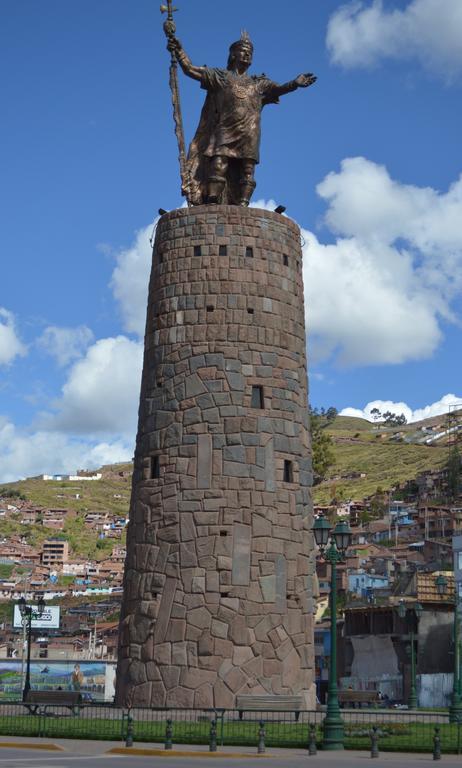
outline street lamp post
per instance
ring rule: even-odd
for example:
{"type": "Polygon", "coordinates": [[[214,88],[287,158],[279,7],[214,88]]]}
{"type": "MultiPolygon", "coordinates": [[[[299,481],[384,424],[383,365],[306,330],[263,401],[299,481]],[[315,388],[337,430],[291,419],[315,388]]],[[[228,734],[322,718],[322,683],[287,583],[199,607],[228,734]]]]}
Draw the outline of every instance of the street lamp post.
{"type": "Polygon", "coordinates": [[[31,687],[30,682],[30,664],[32,624],[32,619],[36,617],[40,618],[43,614],[45,606],[45,602],[42,595],[40,596],[36,607],[27,604],[24,597],[20,598],[18,602],[19,608],[26,631],[27,635],[27,648],[26,673],[22,697],[23,701],[26,701],[28,693],[31,687]]]}
{"type": "Polygon", "coordinates": [[[323,750],[339,750],[344,748],[344,725],[340,713],[337,684],[337,563],[344,560],[346,551],[350,543],[352,534],[348,524],[343,521],[337,523],[332,533],[330,523],[323,516],[319,516],[315,521],[313,528],[315,540],[323,557],[331,565],[330,606],[330,630],[331,648],[329,669],[327,709],[323,724],[323,750]]]}
{"type": "MultiPolygon", "coordinates": [[[[454,653],[453,688],[449,710],[449,722],[454,723],[462,722],[462,703],[460,685],[461,685],[460,672],[460,658],[459,623],[457,594],[455,591],[454,596],[454,612],[453,631],[454,653]]],[[[441,573],[435,580],[437,591],[439,596],[444,596],[447,592],[448,583],[446,577],[441,573]]]]}
{"type": "Polygon", "coordinates": [[[416,709],[418,705],[417,699],[416,682],[416,656],[414,624],[413,623],[412,614],[416,615],[415,616],[417,626],[423,611],[422,605],[418,602],[409,607],[408,608],[403,600],[401,600],[398,607],[397,611],[400,618],[409,620],[408,615],[411,622],[409,625],[410,653],[411,661],[411,685],[408,703],[409,709],[416,709]]]}

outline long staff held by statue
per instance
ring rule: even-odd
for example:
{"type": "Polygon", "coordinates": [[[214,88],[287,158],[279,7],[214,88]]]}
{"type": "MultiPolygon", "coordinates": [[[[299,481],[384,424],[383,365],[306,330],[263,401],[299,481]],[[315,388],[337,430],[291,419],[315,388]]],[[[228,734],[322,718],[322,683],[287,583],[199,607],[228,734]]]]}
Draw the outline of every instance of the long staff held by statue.
{"type": "MultiPolygon", "coordinates": [[[[189,205],[189,194],[190,190],[189,175],[187,166],[183,125],[179,93],[177,65],[177,58],[174,50],[170,49],[171,59],[169,74],[169,83],[172,95],[173,113],[174,121],[179,153],[179,159],[182,188],[182,193],[187,199],[189,205]]],[[[173,17],[173,13],[179,9],[173,7],[172,0],[167,0],[167,5],[160,5],[161,14],[167,12],[167,20],[163,23],[164,31],[168,39],[174,37],[176,29],[173,17]]]]}

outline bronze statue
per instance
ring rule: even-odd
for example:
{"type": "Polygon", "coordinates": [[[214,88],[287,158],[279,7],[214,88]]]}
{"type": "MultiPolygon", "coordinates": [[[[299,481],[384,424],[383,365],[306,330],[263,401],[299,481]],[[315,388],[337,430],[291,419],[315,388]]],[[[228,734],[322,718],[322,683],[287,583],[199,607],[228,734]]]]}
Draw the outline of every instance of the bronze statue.
{"type": "MultiPolygon", "coordinates": [[[[187,159],[182,154],[182,129],[180,124],[180,165],[182,176],[182,190],[190,205],[225,203],[244,206],[248,205],[256,185],[254,178],[255,166],[259,161],[261,111],[266,104],[278,103],[279,97],[300,87],[308,87],[316,81],[316,77],[310,73],[301,75],[285,84],[277,84],[264,75],[248,75],[247,71],[252,61],[253,45],[247,33],[243,32],[240,39],[231,45],[226,69],[193,65],[175,34],[175,26],[172,20],[171,2],[163,9],[169,11],[169,19],[163,26],[168,39],[167,47],[172,57],[172,67],[178,61],[184,73],[199,82],[207,94],[196,133],[191,143],[187,159]]],[[[178,114],[181,121],[176,80],[172,89],[178,137],[178,114]]]]}

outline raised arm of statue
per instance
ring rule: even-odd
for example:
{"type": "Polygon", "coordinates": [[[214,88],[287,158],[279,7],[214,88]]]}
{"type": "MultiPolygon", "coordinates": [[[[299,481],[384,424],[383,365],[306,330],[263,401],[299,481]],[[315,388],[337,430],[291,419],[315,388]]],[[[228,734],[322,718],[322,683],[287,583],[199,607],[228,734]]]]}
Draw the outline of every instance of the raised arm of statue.
{"type": "Polygon", "coordinates": [[[316,82],[317,79],[318,78],[311,73],[306,73],[298,75],[295,79],[284,84],[278,85],[273,89],[274,96],[278,97],[284,95],[297,89],[298,88],[304,88],[308,87],[316,82]]]}
{"type": "Polygon", "coordinates": [[[184,73],[193,79],[200,81],[205,68],[200,66],[194,66],[183,48],[181,42],[175,36],[169,36],[167,47],[169,51],[174,53],[184,73]]]}

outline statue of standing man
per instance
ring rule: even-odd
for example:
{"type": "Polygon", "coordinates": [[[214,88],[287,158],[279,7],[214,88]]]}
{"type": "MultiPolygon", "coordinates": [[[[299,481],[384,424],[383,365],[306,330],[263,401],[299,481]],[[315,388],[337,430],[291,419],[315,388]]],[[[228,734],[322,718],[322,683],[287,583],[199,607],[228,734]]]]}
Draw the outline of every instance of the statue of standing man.
{"type": "Polygon", "coordinates": [[[278,103],[280,96],[300,88],[306,88],[317,80],[311,73],[303,74],[284,84],[277,84],[264,75],[248,75],[247,71],[252,63],[253,45],[247,33],[243,32],[240,39],[231,45],[226,69],[193,65],[180,42],[165,25],[169,50],[176,58],[185,74],[198,81],[207,93],[198,128],[190,146],[186,162],[187,186],[184,190],[190,204],[195,205],[220,203],[244,206],[248,205],[256,185],[254,178],[255,167],[258,162],[261,130],[261,111],[266,104],[278,103]]]}

